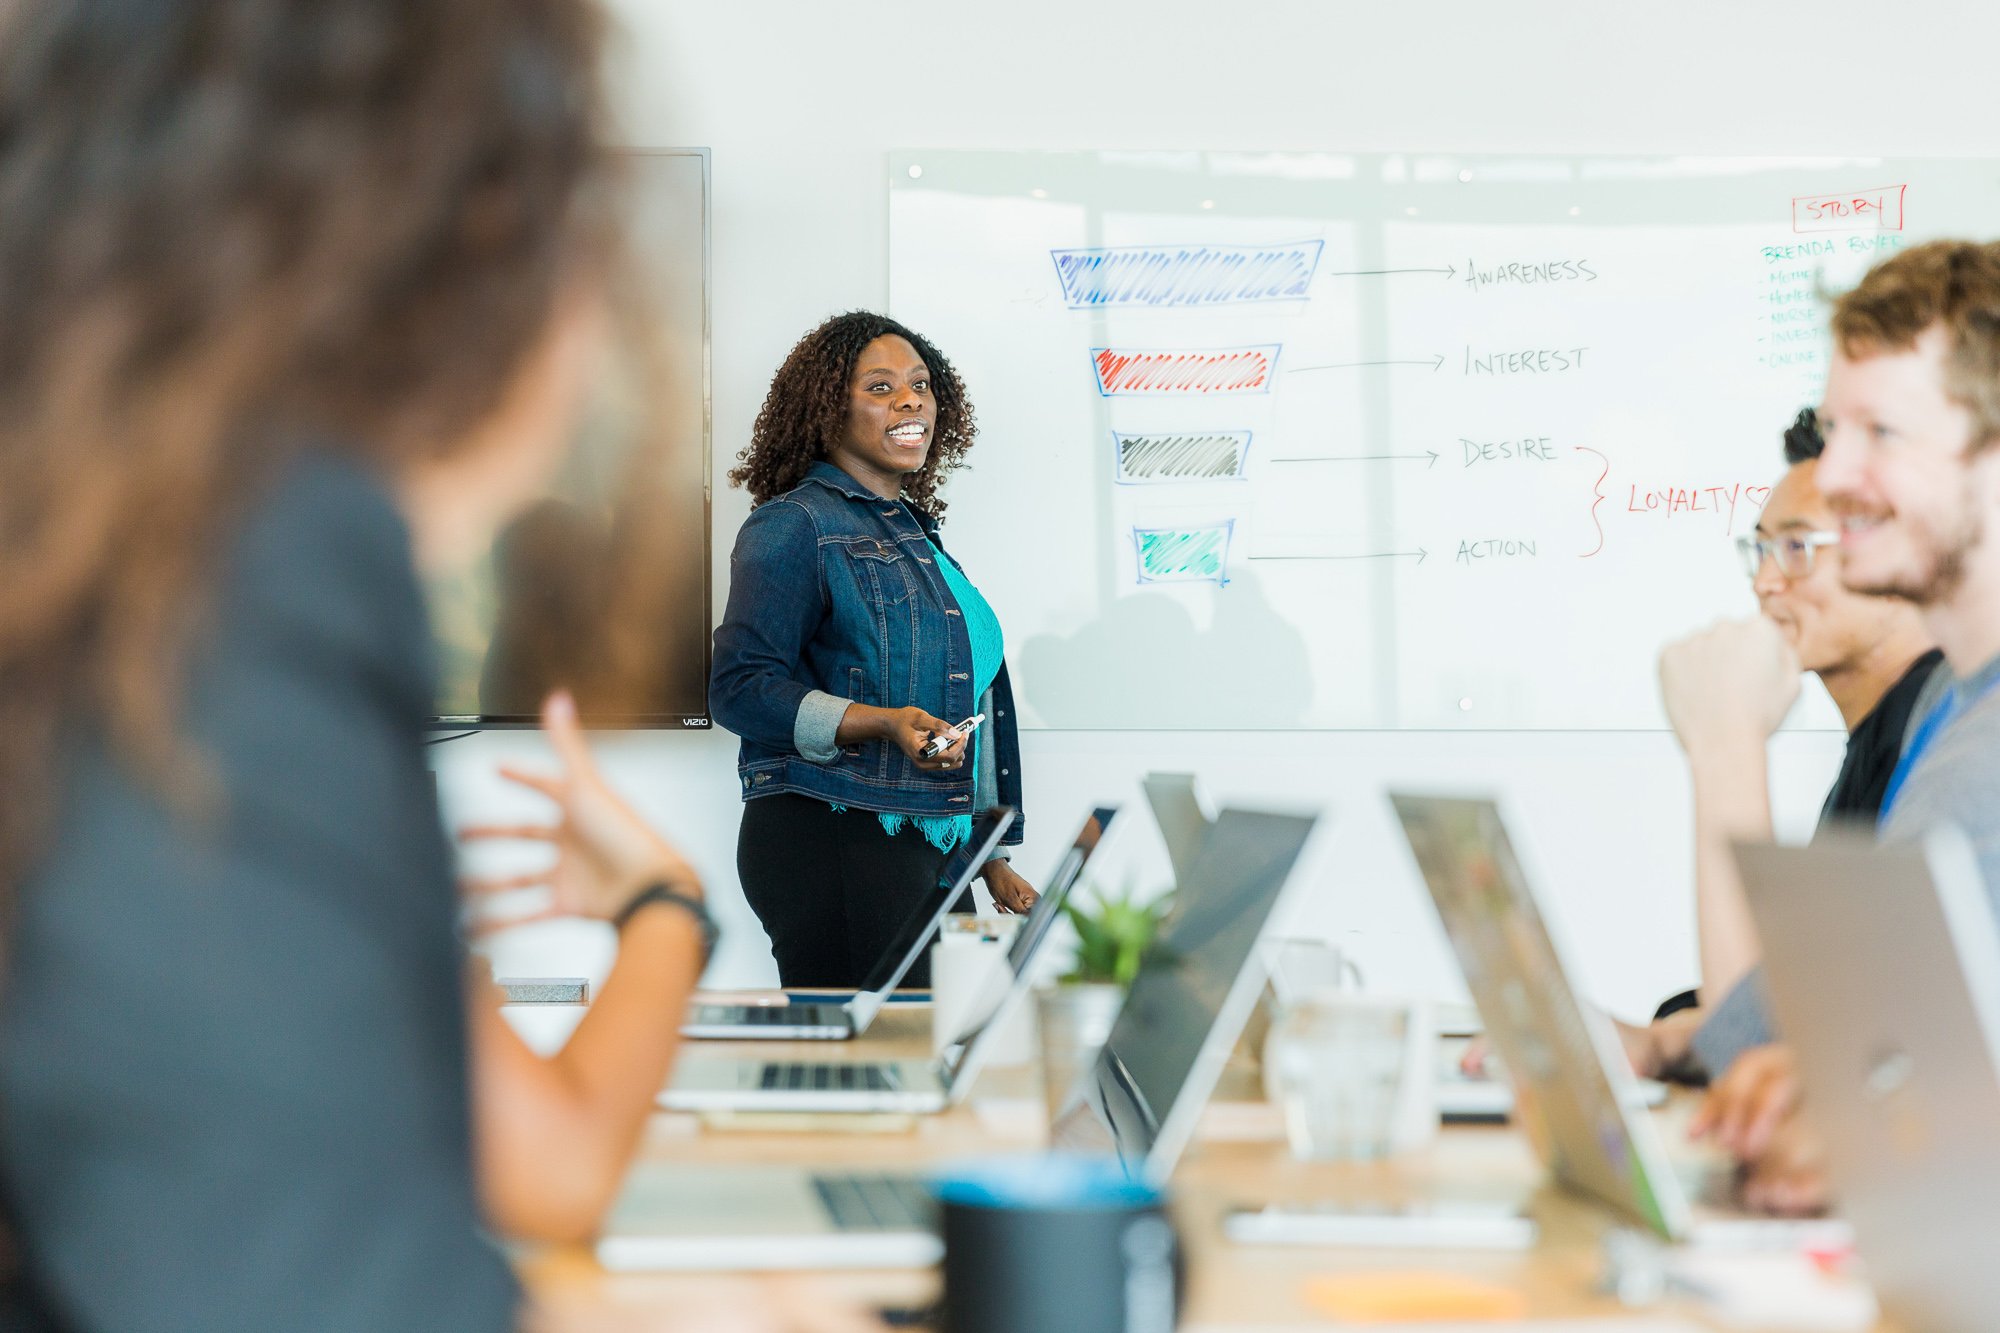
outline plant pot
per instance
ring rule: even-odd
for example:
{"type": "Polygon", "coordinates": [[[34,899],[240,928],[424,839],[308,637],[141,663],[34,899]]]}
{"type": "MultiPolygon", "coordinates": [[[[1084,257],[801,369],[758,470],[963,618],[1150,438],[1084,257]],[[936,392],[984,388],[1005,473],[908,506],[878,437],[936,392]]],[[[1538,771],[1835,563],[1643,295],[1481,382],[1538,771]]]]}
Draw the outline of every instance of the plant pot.
{"type": "Polygon", "coordinates": [[[1113,983],[1065,983],[1039,989],[1036,993],[1039,1041],[1042,1053],[1043,1092],[1051,1130],[1068,1104],[1082,1076],[1092,1067],[1113,1026],[1124,1001],[1125,989],[1113,983]]]}

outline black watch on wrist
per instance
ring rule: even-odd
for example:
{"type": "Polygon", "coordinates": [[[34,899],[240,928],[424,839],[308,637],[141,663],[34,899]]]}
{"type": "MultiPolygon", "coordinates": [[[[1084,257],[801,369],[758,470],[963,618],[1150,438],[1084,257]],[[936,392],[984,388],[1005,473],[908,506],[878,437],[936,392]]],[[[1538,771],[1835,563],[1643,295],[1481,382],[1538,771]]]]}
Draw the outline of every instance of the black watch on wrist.
{"type": "Polygon", "coordinates": [[[626,904],[613,919],[614,928],[621,931],[636,914],[650,904],[659,903],[671,904],[687,912],[694,920],[700,932],[704,964],[711,958],[720,934],[719,928],[701,899],[678,890],[664,880],[646,886],[626,904]]]}

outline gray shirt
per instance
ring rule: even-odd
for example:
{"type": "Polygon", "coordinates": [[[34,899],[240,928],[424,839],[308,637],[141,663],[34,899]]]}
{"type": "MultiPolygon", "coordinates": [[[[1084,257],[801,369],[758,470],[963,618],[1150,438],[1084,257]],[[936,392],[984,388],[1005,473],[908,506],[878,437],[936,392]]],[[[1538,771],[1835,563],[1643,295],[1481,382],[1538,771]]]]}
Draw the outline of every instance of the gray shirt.
{"type": "MultiPolygon", "coordinates": [[[[1913,714],[1912,739],[1926,716],[1952,691],[1963,702],[1963,710],[1937,733],[1911,766],[1899,792],[1885,810],[1877,832],[1882,843],[1911,842],[1941,824],[1955,824],[1972,840],[1989,893],[2000,907],[2000,686],[2000,657],[1959,682],[1943,669],[1934,674],[1913,714]]],[[[1759,966],[1731,991],[1704,1022],[1693,1043],[1694,1056],[1705,1069],[1719,1076],[1744,1050],[1776,1040],[1759,966]]]]}
{"type": "MultiPolygon", "coordinates": [[[[0,1016],[0,1185],[42,1325],[166,1333],[388,1330],[510,1329],[518,1293],[505,1259],[482,1233],[471,1155],[464,997],[453,866],[421,746],[420,723],[434,705],[429,632],[404,524],[381,486],[353,464],[313,453],[291,468],[249,517],[214,586],[179,719],[221,798],[204,818],[159,795],[79,718],[60,760],[60,811],[51,840],[19,889],[0,1016]]],[[[0,1325],[20,1300],[0,1289],[0,1325]]]]}
{"type": "Polygon", "coordinates": [[[1962,704],[1962,711],[1937,733],[1909,770],[1901,791],[1885,812],[1879,838],[1886,843],[1912,842],[1934,827],[1949,823],[1960,828],[1972,841],[1990,897],[2000,888],[2000,657],[1951,687],[1962,704]]]}

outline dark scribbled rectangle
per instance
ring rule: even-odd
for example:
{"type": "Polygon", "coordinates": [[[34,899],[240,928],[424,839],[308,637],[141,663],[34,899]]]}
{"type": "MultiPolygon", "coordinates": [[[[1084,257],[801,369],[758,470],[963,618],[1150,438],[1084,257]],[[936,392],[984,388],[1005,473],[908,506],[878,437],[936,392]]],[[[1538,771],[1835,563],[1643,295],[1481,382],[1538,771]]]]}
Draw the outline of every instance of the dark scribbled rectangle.
{"type": "Polygon", "coordinates": [[[1251,431],[1129,433],[1113,432],[1117,480],[1122,484],[1149,484],[1243,479],[1252,435],[1251,431]]]}

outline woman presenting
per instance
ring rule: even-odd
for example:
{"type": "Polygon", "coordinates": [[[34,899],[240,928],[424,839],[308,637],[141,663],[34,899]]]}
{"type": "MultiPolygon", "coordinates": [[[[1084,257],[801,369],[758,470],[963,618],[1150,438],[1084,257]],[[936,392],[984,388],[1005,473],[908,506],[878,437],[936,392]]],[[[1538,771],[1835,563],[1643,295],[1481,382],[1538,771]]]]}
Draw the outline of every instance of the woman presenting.
{"type": "MultiPolygon", "coordinates": [[[[957,373],[930,342],[884,316],[854,311],[830,319],[800,340],[778,371],[730,482],[748,488],[754,506],[734,545],[728,606],[716,634],[710,705],[717,721],[740,736],[739,773],[745,803],[736,859],[746,897],[770,937],[784,986],[857,987],[918,902],[936,893],[947,854],[969,837],[972,814],[998,803],[1020,808],[1018,740],[999,619],[940,541],[941,482],[960,465],[974,438],[974,414],[957,373]],[[986,720],[967,736],[946,732],[975,713],[986,720]]],[[[1002,856],[980,870],[999,910],[1025,913],[1037,895],[1002,856]]],[[[928,986],[928,961],[921,959],[908,984],[928,986]]]]}

